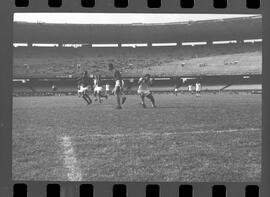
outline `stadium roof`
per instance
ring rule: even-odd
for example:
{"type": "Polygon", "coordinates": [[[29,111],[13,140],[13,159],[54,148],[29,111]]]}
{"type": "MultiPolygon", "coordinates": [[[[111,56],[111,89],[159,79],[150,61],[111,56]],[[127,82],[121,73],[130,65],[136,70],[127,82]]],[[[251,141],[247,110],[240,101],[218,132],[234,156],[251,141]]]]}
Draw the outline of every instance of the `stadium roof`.
{"type": "Polygon", "coordinates": [[[250,17],[201,21],[193,21],[177,23],[144,24],[140,23],[132,24],[110,24],[106,25],[102,24],[60,24],[36,23],[14,22],[14,43],[67,43],[71,44],[104,43],[133,43],[178,42],[197,42],[206,41],[233,40],[256,39],[262,37],[262,17],[250,17]]]}

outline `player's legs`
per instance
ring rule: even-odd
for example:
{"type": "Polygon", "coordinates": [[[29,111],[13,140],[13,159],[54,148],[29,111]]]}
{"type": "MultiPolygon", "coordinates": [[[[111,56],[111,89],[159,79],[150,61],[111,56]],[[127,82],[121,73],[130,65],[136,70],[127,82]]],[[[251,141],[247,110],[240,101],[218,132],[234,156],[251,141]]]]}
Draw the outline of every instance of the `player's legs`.
{"type": "Polygon", "coordinates": [[[107,100],[107,95],[105,95],[101,92],[103,91],[98,91],[98,94],[97,92],[99,103],[103,102],[102,101],[102,98],[106,98],[107,100]]]}
{"type": "Polygon", "coordinates": [[[88,95],[83,93],[83,94],[82,98],[88,103],[86,104],[91,104],[92,102],[89,96],[88,95]]]}
{"type": "Polygon", "coordinates": [[[85,94],[88,100],[89,104],[93,103],[92,102],[92,101],[88,94],[85,94]]]}
{"type": "Polygon", "coordinates": [[[191,86],[190,91],[189,89],[191,96],[193,93],[193,88],[191,86]]]}
{"type": "Polygon", "coordinates": [[[155,100],[151,92],[147,95],[146,96],[151,102],[153,108],[155,108],[156,107],[155,102],[155,100]]]}
{"type": "Polygon", "coordinates": [[[102,87],[98,86],[96,86],[94,90],[95,90],[95,93],[94,94],[96,98],[95,101],[98,100],[100,104],[102,101],[102,96],[103,98],[102,91],[102,87]]]}
{"type": "Polygon", "coordinates": [[[94,88],[93,95],[95,98],[97,96],[97,92],[94,88]]]}
{"type": "Polygon", "coordinates": [[[101,96],[101,92],[99,91],[97,92],[99,104],[100,103],[102,102],[101,96]]]}
{"type": "Polygon", "coordinates": [[[122,104],[124,104],[126,100],[126,98],[125,94],[121,89],[122,100],[122,104]]]}
{"type": "Polygon", "coordinates": [[[88,103],[86,104],[90,104],[88,99],[86,95],[86,87],[80,86],[79,91],[78,89],[78,93],[81,97],[82,95],[82,98],[88,103]]]}
{"type": "Polygon", "coordinates": [[[94,101],[97,101],[98,100],[97,96],[97,92],[96,85],[93,91],[94,101]]]}
{"type": "Polygon", "coordinates": [[[140,95],[141,103],[141,104],[143,107],[144,109],[146,107],[145,100],[145,94],[143,93],[138,94],[140,95]]]}
{"type": "Polygon", "coordinates": [[[106,93],[106,92],[103,91],[102,87],[100,87],[98,91],[99,97],[102,98],[106,98],[107,100],[108,97],[106,93]]]}
{"type": "Polygon", "coordinates": [[[86,104],[91,104],[92,102],[92,101],[89,96],[87,90],[85,90],[81,93],[83,94],[83,99],[88,103],[86,104]]]}
{"type": "Polygon", "coordinates": [[[200,95],[200,90],[197,90],[196,92],[196,96],[199,97],[200,95]]]}
{"type": "Polygon", "coordinates": [[[103,93],[102,95],[101,93],[101,97],[106,98],[104,99],[108,99],[108,95],[103,93]]]}
{"type": "Polygon", "coordinates": [[[101,92],[99,92],[98,95],[101,99],[102,98],[108,99],[108,96],[101,92]]]}
{"type": "Polygon", "coordinates": [[[110,92],[110,88],[106,86],[105,87],[105,95],[107,95],[107,98],[109,96],[110,92]]]}
{"type": "Polygon", "coordinates": [[[78,97],[81,97],[82,95],[82,93],[81,86],[78,86],[77,93],[78,97]]]}
{"type": "Polygon", "coordinates": [[[117,105],[117,109],[121,109],[122,108],[121,105],[121,94],[120,87],[118,86],[115,87],[115,92],[117,105]]]}

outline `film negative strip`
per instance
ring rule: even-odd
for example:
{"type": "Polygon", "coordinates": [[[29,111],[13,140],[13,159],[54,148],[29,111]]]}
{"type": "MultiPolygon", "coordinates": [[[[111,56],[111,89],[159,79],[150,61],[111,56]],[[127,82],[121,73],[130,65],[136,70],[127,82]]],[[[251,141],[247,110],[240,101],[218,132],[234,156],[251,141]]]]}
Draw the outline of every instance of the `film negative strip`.
{"type": "Polygon", "coordinates": [[[1,41],[0,126],[0,196],[27,197],[92,197],[110,196],[115,197],[175,197],[196,197],[200,196],[225,197],[269,197],[269,132],[269,92],[267,75],[269,71],[268,65],[269,29],[269,2],[260,0],[78,0],[13,0],[0,2],[1,41]]]}

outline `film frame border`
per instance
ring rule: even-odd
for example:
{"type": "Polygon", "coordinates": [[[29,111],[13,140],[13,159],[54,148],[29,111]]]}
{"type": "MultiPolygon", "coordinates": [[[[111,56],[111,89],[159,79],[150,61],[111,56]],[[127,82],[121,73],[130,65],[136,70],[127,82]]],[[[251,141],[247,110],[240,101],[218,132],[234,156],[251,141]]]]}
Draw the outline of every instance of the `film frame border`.
{"type": "Polygon", "coordinates": [[[247,186],[245,182],[241,184],[241,189],[235,190],[233,183],[221,184],[210,184],[206,185],[203,183],[195,183],[195,187],[193,183],[184,183],[180,185],[177,183],[167,183],[165,184],[156,182],[154,183],[141,183],[134,185],[130,182],[131,183],[122,183],[104,182],[106,183],[99,182],[94,185],[87,182],[68,182],[59,182],[55,183],[51,182],[38,182],[31,184],[28,188],[26,182],[22,183],[18,183],[14,184],[13,191],[16,194],[12,196],[28,197],[26,196],[30,189],[30,196],[41,196],[70,197],[79,196],[83,197],[102,196],[123,197],[132,196],[130,197],[141,196],[151,197],[168,196],[195,197],[199,196],[226,197],[235,196],[256,197],[260,196],[259,186],[252,184],[247,186]],[[34,187],[37,190],[33,190],[34,187]]]}
{"type": "MultiPolygon", "coordinates": [[[[260,8],[261,0],[246,0],[246,7],[250,9],[256,9],[260,8]]],[[[146,0],[147,2],[147,7],[150,8],[160,8],[164,2],[161,0],[146,0]]],[[[219,8],[223,9],[227,8],[228,0],[213,0],[213,4],[214,8],[219,8]]],[[[195,0],[179,0],[181,8],[193,8],[195,3],[195,0]]],[[[127,8],[129,5],[129,0],[114,0],[114,6],[117,8],[127,8]]],[[[91,8],[95,7],[95,4],[96,0],[80,0],[81,6],[87,8],[91,8]]],[[[15,6],[18,7],[28,7],[29,5],[29,0],[15,0],[15,6]]],[[[61,7],[62,5],[62,0],[48,0],[48,6],[51,7],[61,7]]]]}
{"type": "Polygon", "coordinates": [[[149,184],[158,184],[160,188],[160,196],[178,196],[179,185],[193,185],[193,192],[195,197],[199,194],[201,196],[212,196],[212,185],[226,185],[227,197],[234,196],[244,196],[244,192],[246,185],[258,185],[260,189],[260,196],[270,196],[269,188],[266,184],[270,182],[269,173],[269,134],[267,131],[270,126],[267,120],[270,114],[270,106],[268,102],[269,96],[269,90],[267,86],[269,81],[266,75],[269,71],[269,68],[265,66],[270,62],[267,52],[269,48],[269,24],[270,15],[267,9],[270,4],[268,1],[264,0],[259,9],[250,9],[246,8],[246,0],[228,0],[226,9],[217,9],[213,7],[213,0],[208,0],[196,1],[192,9],[181,8],[179,0],[163,0],[161,8],[148,8],[146,0],[129,1],[127,8],[115,8],[113,0],[104,0],[96,1],[95,6],[91,8],[82,7],[80,0],[62,0],[62,7],[48,7],[48,0],[29,0],[29,6],[25,7],[16,7],[15,0],[10,1],[1,1],[0,6],[0,21],[3,28],[0,38],[2,44],[0,54],[2,64],[0,74],[0,91],[5,93],[1,99],[0,130],[1,128],[0,139],[0,158],[1,162],[0,167],[0,196],[13,196],[13,184],[21,183],[26,184],[31,197],[37,192],[31,189],[37,188],[39,192],[45,193],[41,196],[46,196],[45,189],[47,184],[51,184],[55,183],[61,185],[61,190],[68,196],[70,191],[78,192],[78,188],[80,184],[92,184],[94,187],[94,196],[112,196],[112,188],[114,184],[125,184],[128,192],[128,196],[145,196],[145,187],[149,184]],[[12,76],[12,63],[13,53],[12,55],[13,15],[16,12],[73,12],[114,13],[208,13],[231,14],[263,14],[263,93],[262,97],[263,129],[262,137],[263,141],[262,147],[262,178],[261,182],[240,182],[229,182],[231,183],[217,182],[200,183],[194,182],[189,183],[175,182],[151,182],[147,183],[133,182],[122,182],[118,183],[110,182],[53,182],[47,181],[43,182],[39,181],[13,181],[11,176],[12,170],[12,132],[12,86],[11,82],[12,76]]]}

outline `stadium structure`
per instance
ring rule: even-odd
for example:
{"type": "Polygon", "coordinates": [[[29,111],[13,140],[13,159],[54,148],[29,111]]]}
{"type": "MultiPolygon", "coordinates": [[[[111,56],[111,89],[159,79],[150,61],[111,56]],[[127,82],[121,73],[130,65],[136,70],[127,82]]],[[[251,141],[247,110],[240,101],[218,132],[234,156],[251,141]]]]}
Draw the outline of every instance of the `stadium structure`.
{"type": "Polygon", "coordinates": [[[126,181],[147,182],[260,182],[262,173],[262,57],[262,16],[250,17],[176,23],[157,24],[93,25],[30,23],[14,22],[13,82],[12,125],[12,179],[18,181],[32,180],[39,181],[91,181],[122,182],[126,181]],[[104,85],[111,84],[104,94],[102,100],[95,97],[94,91],[87,91],[81,95],[77,84],[78,78],[85,69],[92,75],[101,74],[104,85]],[[119,97],[111,96],[115,82],[108,70],[108,63],[112,63],[117,69],[121,70],[125,85],[124,92],[126,99],[119,108],[119,97]],[[138,95],[138,78],[147,73],[151,74],[153,84],[149,87],[140,87],[144,94],[138,95]],[[89,92],[89,100],[85,99],[89,92]]]}
{"type": "Polygon", "coordinates": [[[111,24],[107,25],[99,24],[58,24],[36,23],[14,22],[14,49],[13,68],[14,92],[26,92],[51,91],[51,85],[57,85],[59,91],[76,91],[76,85],[75,80],[83,70],[88,70],[90,74],[102,74],[104,79],[110,81],[111,78],[107,70],[108,63],[112,63],[122,71],[124,79],[130,82],[131,87],[142,74],[149,73],[155,79],[154,86],[172,86],[176,77],[201,79],[203,85],[219,85],[218,90],[225,89],[234,84],[260,84],[254,89],[261,89],[262,73],[262,16],[247,17],[201,21],[191,21],[175,23],[155,24],[111,24]]]}

